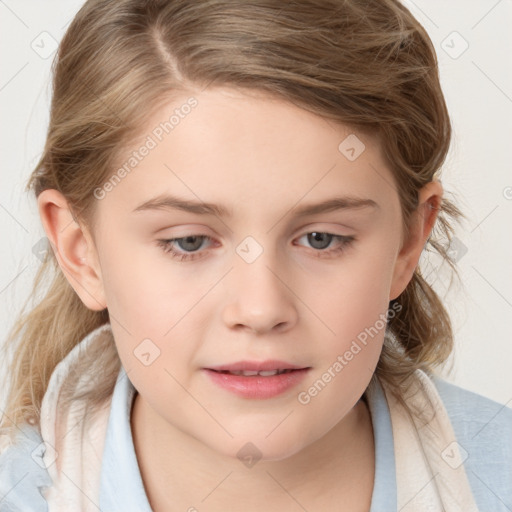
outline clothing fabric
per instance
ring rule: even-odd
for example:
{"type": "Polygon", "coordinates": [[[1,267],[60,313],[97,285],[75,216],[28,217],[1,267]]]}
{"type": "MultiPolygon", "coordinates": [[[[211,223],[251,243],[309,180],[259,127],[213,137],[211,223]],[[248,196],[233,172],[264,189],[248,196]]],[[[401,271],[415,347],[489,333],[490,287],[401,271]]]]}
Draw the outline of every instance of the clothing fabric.
{"type": "MultiPolygon", "coordinates": [[[[418,371],[406,399],[413,410],[418,410],[418,415],[410,419],[378,380],[366,392],[373,425],[375,444],[375,474],[371,512],[404,511],[512,511],[512,409],[437,378],[430,378],[418,371]]],[[[29,511],[77,511],[100,510],[104,512],[151,512],[137,463],[130,426],[130,413],[136,391],[122,367],[119,372],[111,399],[100,413],[84,422],[82,409],[78,401],[63,417],[59,409],[60,397],[82,353],[93,343],[104,342],[104,336],[112,336],[108,323],[91,333],[56,367],[43,401],[40,429],[27,423],[21,429],[14,445],[0,447],[0,512],[29,511]]],[[[77,385],[87,382],[87,375],[82,375],[77,385]]]]}

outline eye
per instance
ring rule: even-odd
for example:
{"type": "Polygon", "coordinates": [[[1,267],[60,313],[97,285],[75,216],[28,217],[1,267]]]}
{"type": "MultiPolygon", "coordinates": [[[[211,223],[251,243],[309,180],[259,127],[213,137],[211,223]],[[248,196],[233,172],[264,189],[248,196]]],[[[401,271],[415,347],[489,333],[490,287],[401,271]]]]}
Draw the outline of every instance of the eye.
{"type": "Polygon", "coordinates": [[[194,254],[201,247],[204,240],[211,240],[210,237],[203,235],[189,235],[184,237],[169,239],[158,240],[158,245],[162,247],[166,253],[170,253],[172,258],[182,261],[186,261],[196,259],[203,256],[202,254],[194,254]],[[176,245],[181,245],[185,252],[177,251],[175,248],[176,245]]]}
{"type": "Polygon", "coordinates": [[[343,251],[355,240],[354,236],[339,235],[323,232],[309,232],[298,239],[300,240],[306,236],[307,242],[311,244],[318,254],[316,256],[321,258],[326,257],[330,257],[343,251]],[[334,247],[328,250],[325,250],[331,243],[335,238],[338,242],[334,247]]]}
{"type": "MultiPolygon", "coordinates": [[[[203,241],[212,241],[211,237],[204,235],[187,235],[189,236],[169,239],[162,239],[157,241],[158,245],[163,248],[164,252],[170,254],[172,258],[181,261],[189,261],[201,258],[205,255],[204,251],[199,252],[203,245],[203,241]],[[177,247],[182,249],[177,250],[177,247]]],[[[324,232],[311,232],[304,235],[297,240],[300,240],[305,237],[315,250],[315,256],[320,258],[331,257],[344,251],[355,240],[355,236],[336,235],[324,232]],[[337,240],[337,244],[333,248],[326,250],[331,244],[332,240],[337,240]]]]}

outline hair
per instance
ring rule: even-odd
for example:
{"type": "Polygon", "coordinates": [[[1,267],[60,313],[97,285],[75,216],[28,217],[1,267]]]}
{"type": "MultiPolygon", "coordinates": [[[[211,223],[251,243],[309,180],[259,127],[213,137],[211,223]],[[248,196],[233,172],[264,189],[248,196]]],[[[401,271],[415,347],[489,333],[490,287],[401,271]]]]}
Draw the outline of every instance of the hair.
{"type": "MultiPolygon", "coordinates": [[[[60,45],[53,66],[53,90],[49,125],[44,150],[26,185],[37,197],[44,189],[56,189],[64,195],[76,217],[87,226],[94,227],[96,200],[93,191],[107,180],[122,159],[124,149],[141,134],[152,113],[182,91],[199,92],[207,87],[224,86],[261,92],[357,130],[377,136],[395,180],[401,203],[404,234],[418,203],[418,189],[437,178],[450,146],[451,126],[439,79],[437,58],[430,37],[408,9],[395,0],[229,0],[88,0],[75,16],[60,45]]],[[[9,366],[9,392],[1,428],[25,422],[38,423],[41,403],[53,369],[87,333],[109,321],[108,310],[92,311],[84,305],[61,270],[51,249],[39,267],[29,299],[35,297],[46,279],[51,280],[40,301],[27,312],[28,299],[6,341],[13,354],[9,366]]],[[[388,320],[383,349],[372,380],[377,376],[401,398],[407,378],[418,368],[430,374],[449,357],[453,347],[453,335],[449,316],[440,298],[417,267],[404,292],[389,307],[400,304],[400,312],[388,320]]],[[[454,269],[445,249],[454,232],[453,223],[463,214],[445,195],[425,251],[436,252],[454,269]]],[[[105,366],[91,400],[99,405],[112,390],[114,380],[102,377],[118,372],[120,363],[113,339],[90,357],[105,366]]]]}

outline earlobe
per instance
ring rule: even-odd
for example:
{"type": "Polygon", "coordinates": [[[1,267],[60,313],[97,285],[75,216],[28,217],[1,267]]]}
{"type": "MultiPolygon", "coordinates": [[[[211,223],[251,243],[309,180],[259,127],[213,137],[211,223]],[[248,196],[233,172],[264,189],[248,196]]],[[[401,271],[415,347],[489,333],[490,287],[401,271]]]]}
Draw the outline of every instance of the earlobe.
{"type": "Polygon", "coordinates": [[[394,300],[403,292],[411,280],[414,272],[418,264],[420,257],[435,224],[440,207],[443,193],[443,189],[440,181],[432,181],[426,185],[419,191],[418,198],[418,208],[412,213],[409,224],[409,233],[402,246],[396,260],[390,291],[390,295],[389,300],[394,300]]]}
{"type": "Polygon", "coordinates": [[[60,267],[68,281],[87,308],[96,311],[100,311],[106,308],[106,302],[96,249],[89,233],[74,217],[66,199],[60,192],[54,189],[48,189],[41,192],[38,197],[38,210],[45,233],[48,238],[60,267]]]}

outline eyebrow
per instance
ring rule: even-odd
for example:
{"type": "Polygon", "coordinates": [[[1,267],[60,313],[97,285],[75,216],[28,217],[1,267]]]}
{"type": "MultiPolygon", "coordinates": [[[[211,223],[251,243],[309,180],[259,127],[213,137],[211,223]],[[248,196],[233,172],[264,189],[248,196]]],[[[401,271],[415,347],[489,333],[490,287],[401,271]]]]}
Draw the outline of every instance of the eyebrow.
{"type": "MultiPolygon", "coordinates": [[[[233,218],[233,212],[225,207],[220,205],[209,203],[192,201],[169,195],[160,195],[146,201],[135,208],[133,212],[174,209],[200,215],[214,215],[220,217],[224,217],[233,218]]],[[[319,203],[305,205],[299,208],[290,210],[298,217],[302,217],[339,210],[348,210],[369,208],[376,209],[380,208],[378,204],[372,199],[362,198],[351,196],[337,197],[328,199],[319,203]]]]}

